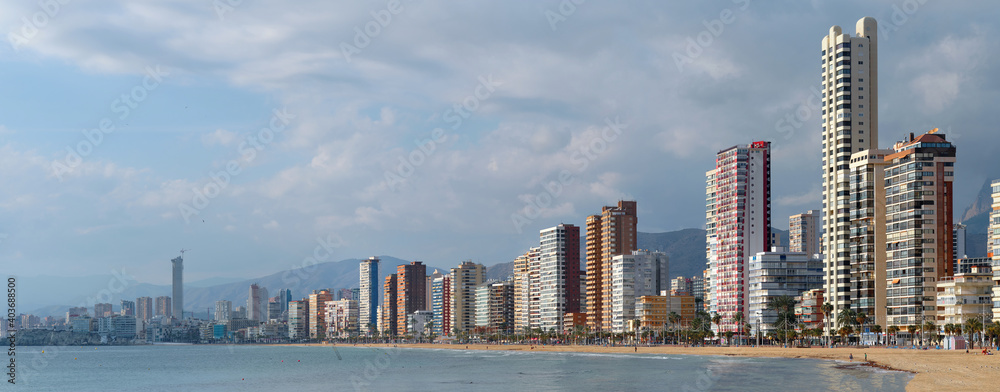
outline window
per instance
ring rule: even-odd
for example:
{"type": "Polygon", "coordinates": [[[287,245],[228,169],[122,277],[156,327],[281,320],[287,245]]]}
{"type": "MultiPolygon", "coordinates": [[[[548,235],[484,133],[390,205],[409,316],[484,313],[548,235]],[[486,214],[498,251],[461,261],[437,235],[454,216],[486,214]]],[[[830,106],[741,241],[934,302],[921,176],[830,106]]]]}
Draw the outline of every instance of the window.
{"type": "Polygon", "coordinates": [[[863,96],[859,95],[858,98],[859,99],[863,99],[863,96]]]}
{"type": "Polygon", "coordinates": [[[858,61],[858,64],[861,65],[863,64],[863,61],[858,61]]]}

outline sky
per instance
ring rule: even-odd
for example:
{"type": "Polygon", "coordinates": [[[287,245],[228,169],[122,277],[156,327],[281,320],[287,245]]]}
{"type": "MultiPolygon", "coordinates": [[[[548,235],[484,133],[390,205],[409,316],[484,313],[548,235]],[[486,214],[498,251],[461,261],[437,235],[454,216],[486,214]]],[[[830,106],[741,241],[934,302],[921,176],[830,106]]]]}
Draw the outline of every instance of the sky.
{"type": "Polygon", "coordinates": [[[583,225],[585,217],[621,199],[637,200],[640,232],[659,232],[704,227],[704,176],[719,149],[760,140],[772,141],[772,217],[776,227],[787,230],[787,216],[820,207],[820,139],[818,98],[821,40],[835,24],[852,33],[857,20],[867,15],[879,20],[880,147],[888,147],[908,133],[938,128],[958,147],[955,208],[960,214],[990,176],[998,175],[995,103],[999,100],[1000,6],[993,2],[893,1],[633,1],[438,2],[434,1],[276,2],[224,0],[178,1],[9,2],[0,19],[0,177],[0,270],[18,276],[80,276],[125,271],[145,283],[168,284],[170,259],[185,251],[185,279],[262,276],[310,262],[385,255],[446,266],[470,260],[490,265],[510,261],[538,242],[538,230],[562,223],[583,225]]]}

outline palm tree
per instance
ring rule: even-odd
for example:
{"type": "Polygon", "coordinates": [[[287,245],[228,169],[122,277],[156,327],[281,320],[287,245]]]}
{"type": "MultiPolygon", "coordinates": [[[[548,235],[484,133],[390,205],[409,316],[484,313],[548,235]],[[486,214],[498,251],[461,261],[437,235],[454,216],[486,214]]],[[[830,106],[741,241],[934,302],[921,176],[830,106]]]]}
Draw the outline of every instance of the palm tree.
{"type": "MultiPolygon", "coordinates": [[[[832,304],[828,302],[826,302],[821,306],[821,310],[823,313],[825,318],[824,319],[824,324],[828,323],[830,319],[830,316],[833,311],[834,308],[832,304]]],[[[829,329],[832,330],[832,328],[829,329]]]]}
{"type": "Polygon", "coordinates": [[[787,345],[787,338],[789,327],[797,324],[797,318],[794,311],[796,302],[793,297],[786,295],[779,296],[770,298],[767,305],[767,309],[776,312],[776,320],[771,324],[775,327],[778,328],[785,337],[786,343],[787,345]]]}
{"type": "Polygon", "coordinates": [[[909,333],[911,341],[911,345],[914,338],[915,334],[918,329],[919,328],[915,325],[910,325],[906,327],[909,333]]]}
{"type": "Polygon", "coordinates": [[[739,346],[741,342],[742,338],[742,328],[743,324],[744,316],[742,312],[739,312],[734,315],[734,320],[737,326],[738,338],[737,342],[737,346],[739,346]]]}
{"type": "Polygon", "coordinates": [[[889,326],[887,329],[887,334],[892,335],[893,337],[894,342],[895,340],[895,336],[899,331],[900,330],[898,326],[892,325],[894,326],[889,326]]]}
{"type": "Polygon", "coordinates": [[[965,321],[964,327],[965,331],[968,335],[968,343],[970,348],[974,348],[974,335],[982,330],[983,326],[981,322],[978,318],[970,318],[965,321]]]}
{"type": "MultiPolygon", "coordinates": [[[[924,332],[937,332],[937,327],[935,323],[931,321],[928,321],[923,324],[922,328],[924,332]]],[[[935,333],[931,335],[931,336],[927,338],[928,344],[937,334],[935,333]]],[[[923,332],[922,335],[922,340],[924,340],[923,337],[923,332]]]]}
{"type": "Polygon", "coordinates": [[[846,325],[842,327],[838,331],[841,336],[842,336],[842,340],[846,340],[847,336],[854,332],[852,327],[850,325],[846,325]]]}
{"type": "MultiPolygon", "coordinates": [[[[668,316],[668,320],[669,322],[675,330],[675,335],[678,330],[680,329],[676,327],[681,318],[681,316],[675,312],[671,312],[668,316]]],[[[675,345],[678,338],[679,340],[679,336],[675,336],[675,345]]]]}
{"type": "Polygon", "coordinates": [[[721,328],[720,325],[722,320],[722,316],[717,313],[711,317],[711,321],[715,324],[717,329],[721,332],[721,328]]]}

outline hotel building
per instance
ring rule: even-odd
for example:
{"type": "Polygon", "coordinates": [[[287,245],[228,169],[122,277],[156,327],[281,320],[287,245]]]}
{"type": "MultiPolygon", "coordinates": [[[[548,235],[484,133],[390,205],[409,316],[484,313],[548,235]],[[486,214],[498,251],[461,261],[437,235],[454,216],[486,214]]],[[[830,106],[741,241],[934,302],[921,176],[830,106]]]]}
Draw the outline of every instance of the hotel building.
{"type": "Polygon", "coordinates": [[[326,303],[332,300],[332,292],[325,290],[317,290],[308,296],[309,306],[309,338],[321,340],[325,339],[326,327],[326,303]]]}
{"type": "Polygon", "coordinates": [[[402,335],[407,334],[407,321],[408,315],[418,310],[428,310],[426,302],[426,265],[419,261],[414,261],[409,264],[401,265],[397,267],[397,300],[396,304],[397,308],[397,334],[402,335]]]}
{"type": "Polygon", "coordinates": [[[586,220],[586,281],[585,285],[587,289],[585,309],[588,316],[588,325],[594,330],[609,330],[611,323],[611,259],[616,256],[629,254],[637,248],[637,203],[633,201],[619,201],[617,206],[604,206],[600,215],[589,216],[586,220]]]}
{"type": "Polygon", "coordinates": [[[465,332],[471,331],[475,326],[475,322],[476,310],[475,306],[476,292],[475,294],[476,287],[485,282],[486,269],[484,265],[475,263],[471,261],[464,261],[456,268],[451,269],[452,280],[451,285],[451,299],[452,303],[451,312],[451,326],[453,330],[456,328],[460,331],[465,332]]]}
{"type": "Polygon", "coordinates": [[[153,299],[150,297],[140,297],[136,299],[136,314],[137,320],[140,320],[148,322],[152,317],[156,315],[153,305],[153,299]]]}
{"type": "Polygon", "coordinates": [[[160,296],[155,298],[155,315],[162,316],[168,320],[172,317],[172,313],[171,297],[167,296],[160,296]]]}
{"type": "Polygon", "coordinates": [[[811,210],[804,213],[793,215],[789,218],[789,250],[792,252],[799,252],[811,255],[820,253],[819,237],[820,229],[820,211],[816,210],[811,210]]]}
{"type": "Polygon", "coordinates": [[[953,184],[956,147],[934,131],[915,138],[911,133],[909,139],[894,145],[895,153],[884,157],[889,164],[885,167],[886,209],[887,288],[888,324],[901,327],[933,322],[937,316],[936,298],[937,290],[936,282],[947,276],[953,276],[952,247],[953,184]]]}
{"type": "Polygon", "coordinates": [[[378,299],[379,270],[380,258],[372,256],[367,259],[360,262],[360,281],[359,304],[359,325],[362,333],[370,334],[377,323],[376,318],[378,317],[377,313],[378,299]]]}
{"type": "Polygon", "coordinates": [[[395,335],[397,331],[398,313],[398,299],[397,294],[398,278],[396,272],[387,276],[383,284],[383,303],[381,307],[381,314],[382,326],[379,327],[382,334],[395,335]]]}
{"type": "Polygon", "coordinates": [[[309,313],[309,302],[305,300],[298,301],[293,301],[289,302],[289,313],[288,328],[289,338],[293,340],[305,339],[309,338],[309,313]]]}
{"type": "Polygon", "coordinates": [[[991,183],[992,189],[992,209],[989,216],[989,221],[987,251],[992,260],[993,276],[994,283],[993,292],[993,320],[1000,320],[1000,180],[996,180],[991,183]]]}
{"type": "Polygon", "coordinates": [[[864,17],[856,23],[854,35],[843,33],[840,26],[832,26],[821,42],[821,79],[822,201],[821,230],[824,265],[826,300],[834,306],[834,315],[851,305],[850,216],[850,160],[853,153],[878,148],[878,65],[877,24],[874,18],[864,17]]]}
{"type": "Polygon", "coordinates": [[[452,275],[450,274],[442,274],[432,280],[431,287],[431,295],[432,299],[431,306],[434,318],[433,331],[439,336],[449,336],[452,334],[451,321],[451,291],[452,275]]]}
{"type": "Polygon", "coordinates": [[[872,323],[887,329],[886,302],[887,276],[886,253],[884,246],[886,242],[886,192],[884,176],[885,169],[889,163],[885,157],[892,154],[894,150],[880,149],[871,149],[852,154],[850,164],[850,237],[849,244],[851,272],[850,281],[851,308],[856,312],[867,315],[872,323]]]}
{"type": "Polygon", "coordinates": [[[539,303],[539,327],[545,330],[563,331],[563,316],[567,313],[580,313],[580,294],[579,290],[580,268],[580,238],[579,227],[567,224],[560,225],[540,231],[540,253],[539,270],[540,280],[539,303]]]}
{"type": "Polygon", "coordinates": [[[611,313],[611,332],[620,333],[627,331],[631,320],[637,319],[635,305],[638,298],[644,296],[655,296],[669,289],[668,257],[663,253],[638,250],[629,255],[619,255],[612,258],[612,270],[611,274],[612,282],[611,291],[612,295],[610,303],[611,313]]]}
{"type": "Polygon", "coordinates": [[[722,317],[722,325],[713,325],[717,333],[730,331],[737,332],[737,326],[734,322],[736,313],[742,313],[744,321],[749,319],[749,301],[747,263],[751,256],[768,249],[770,224],[770,142],[758,141],[747,145],[738,145],[718,152],[715,169],[708,174],[709,185],[707,195],[708,212],[706,226],[710,228],[707,235],[710,276],[711,281],[708,288],[712,311],[722,317]]]}

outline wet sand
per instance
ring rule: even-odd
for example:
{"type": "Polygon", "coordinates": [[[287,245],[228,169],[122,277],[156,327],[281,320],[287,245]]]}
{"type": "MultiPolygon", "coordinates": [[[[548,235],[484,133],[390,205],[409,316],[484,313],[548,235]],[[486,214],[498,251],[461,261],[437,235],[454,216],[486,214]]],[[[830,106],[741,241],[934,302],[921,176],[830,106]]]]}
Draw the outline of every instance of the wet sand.
{"type": "MultiPolygon", "coordinates": [[[[723,355],[728,356],[803,358],[848,361],[851,354],[855,363],[863,363],[867,352],[868,365],[886,369],[913,372],[915,376],[907,385],[906,390],[916,392],[958,390],[997,390],[995,379],[1000,372],[1000,355],[983,356],[979,350],[967,354],[963,351],[841,347],[835,348],[785,348],[769,346],[759,347],[690,347],[676,346],[644,347],[640,346],[637,352],[645,354],[723,355]]],[[[568,346],[536,346],[532,349],[526,345],[432,344],[398,344],[402,348],[467,349],[472,350],[570,352],[605,353],[634,353],[634,347],[568,346]]],[[[296,346],[311,346],[310,343],[296,346]]],[[[379,348],[385,345],[371,345],[379,348]]]]}

